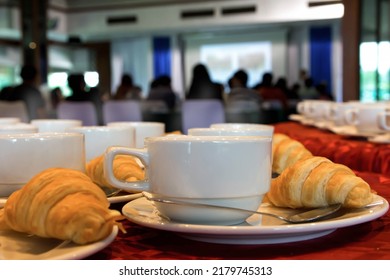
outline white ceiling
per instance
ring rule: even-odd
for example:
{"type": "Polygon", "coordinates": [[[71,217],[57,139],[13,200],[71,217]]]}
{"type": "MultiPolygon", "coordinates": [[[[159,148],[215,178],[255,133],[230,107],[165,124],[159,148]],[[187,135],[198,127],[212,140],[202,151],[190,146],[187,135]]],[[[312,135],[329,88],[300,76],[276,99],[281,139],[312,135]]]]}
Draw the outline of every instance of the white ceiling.
{"type": "MultiPolygon", "coordinates": [[[[106,8],[109,7],[121,6],[129,8],[150,7],[154,7],[170,5],[180,5],[198,3],[210,3],[212,2],[227,1],[225,0],[49,0],[50,5],[63,7],[71,10],[78,9],[82,9],[89,8],[96,9],[104,7],[106,8]]],[[[226,0],[228,1],[231,1],[240,2],[236,0],[226,0]]]]}
{"type": "MultiPolygon", "coordinates": [[[[213,32],[226,30],[230,32],[241,32],[241,30],[249,31],[249,29],[290,27],[295,25],[322,22],[326,20],[334,21],[334,17],[328,17],[322,8],[308,8],[308,2],[325,2],[331,0],[49,0],[49,9],[52,13],[53,18],[58,18],[58,27],[50,32],[53,40],[66,40],[69,34],[80,37],[87,41],[104,40],[114,37],[129,37],[141,35],[191,32],[213,32]],[[198,20],[181,20],[179,14],[186,9],[191,10],[202,8],[211,8],[216,11],[215,16],[198,20]],[[220,11],[224,7],[246,6],[256,6],[256,12],[248,15],[222,16],[220,11]],[[106,22],[107,17],[117,17],[124,15],[136,15],[140,20],[135,24],[121,24],[108,26],[106,22]]],[[[0,37],[5,38],[20,38],[20,28],[17,13],[13,12],[9,14],[10,28],[0,28],[0,37]]],[[[19,0],[0,0],[0,6],[14,8],[18,6],[19,0]]]]}
{"type": "MultiPolygon", "coordinates": [[[[119,6],[139,8],[140,7],[150,7],[154,6],[156,7],[160,6],[173,5],[181,5],[199,3],[208,3],[224,1],[228,1],[235,2],[239,3],[239,0],[49,0],[50,5],[58,5],[72,9],[90,8],[111,7],[119,6]]],[[[331,0],[307,0],[307,3],[324,4],[336,2],[337,1],[331,0]]],[[[295,0],[282,0],[292,2],[295,0]]]]}
{"type": "Polygon", "coordinates": [[[162,34],[190,32],[203,32],[243,30],[274,27],[288,26],[339,18],[338,12],[328,6],[309,8],[308,1],[319,1],[326,3],[322,0],[50,0],[52,4],[56,3],[56,5],[64,4],[68,15],[67,32],[88,41],[105,39],[115,37],[128,37],[149,34],[162,34]],[[208,17],[185,19],[179,17],[184,10],[197,11],[201,9],[207,9],[215,12],[212,16],[208,17]],[[228,15],[221,14],[224,7],[247,7],[255,7],[255,11],[251,13],[228,15]],[[130,15],[137,19],[134,23],[107,24],[107,18],[125,17],[130,15]]]}

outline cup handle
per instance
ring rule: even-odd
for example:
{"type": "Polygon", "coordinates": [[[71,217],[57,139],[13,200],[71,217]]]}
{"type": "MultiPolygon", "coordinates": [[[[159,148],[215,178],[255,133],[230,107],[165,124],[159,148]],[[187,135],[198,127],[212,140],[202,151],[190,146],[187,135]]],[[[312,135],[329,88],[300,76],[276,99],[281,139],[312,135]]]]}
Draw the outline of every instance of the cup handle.
{"type": "Polygon", "coordinates": [[[384,112],[380,114],[379,114],[378,118],[379,122],[379,127],[384,130],[388,131],[390,130],[390,126],[388,126],[386,121],[387,117],[390,117],[390,112],[384,112]]]}
{"type": "Polygon", "coordinates": [[[306,113],[309,117],[313,118],[317,116],[317,112],[316,112],[313,104],[311,103],[309,103],[306,109],[306,113]]]}
{"type": "Polygon", "coordinates": [[[305,103],[301,102],[297,104],[297,112],[301,114],[302,116],[305,112],[304,111],[304,104],[305,103]]]}
{"type": "Polygon", "coordinates": [[[357,110],[353,109],[348,109],[350,110],[346,110],[344,114],[344,118],[345,122],[349,125],[354,125],[355,127],[358,123],[357,114],[357,110]]]}
{"type": "Polygon", "coordinates": [[[337,115],[337,110],[335,106],[333,106],[329,107],[325,112],[325,115],[326,119],[330,120],[331,121],[336,121],[337,115]]]}
{"type": "Polygon", "coordinates": [[[115,177],[113,170],[113,163],[116,155],[129,155],[139,158],[147,171],[149,164],[149,157],[148,153],[146,149],[140,149],[121,147],[109,147],[106,151],[104,155],[104,169],[103,167],[104,176],[109,183],[114,187],[128,191],[139,192],[146,191],[150,191],[150,187],[147,179],[138,181],[130,182],[119,180],[115,177]]]}

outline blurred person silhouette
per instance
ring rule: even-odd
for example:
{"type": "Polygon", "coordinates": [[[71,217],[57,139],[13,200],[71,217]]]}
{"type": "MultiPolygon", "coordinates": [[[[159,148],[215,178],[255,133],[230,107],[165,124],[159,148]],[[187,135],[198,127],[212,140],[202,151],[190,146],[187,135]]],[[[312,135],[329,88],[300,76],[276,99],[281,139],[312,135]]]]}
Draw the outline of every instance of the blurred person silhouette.
{"type": "Polygon", "coordinates": [[[319,99],[325,100],[329,100],[333,101],[334,99],[332,95],[328,90],[328,87],[326,82],[320,82],[320,83],[316,85],[316,89],[319,95],[319,99]]]}
{"type": "MultiPolygon", "coordinates": [[[[296,91],[293,91],[292,88],[289,88],[287,82],[286,78],[282,77],[280,77],[275,84],[275,87],[278,88],[284,93],[287,98],[288,99],[292,99],[296,100],[300,98],[299,97],[296,91]]],[[[298,85],[299,87],[299,84],[298,85]]]]}
{"type": "Polygon", "coordinates": [[[207,67],[203,64],[198,64],[193,67],[192,75],[192,79],[186,99],[218,99],[223,100],[223,85],[213,82],[210,77],[207,67]]]}
{"type": "Polygon", "coordinates": [[[54,87],[50,92],[50,100],[52,109],[54,109],[55,110],[60,102],[64,99],[62,91],[60,87],[54,87]]]}
{"type": "Polygon", "coordinates": [[[299,92],[298,92],[300,99],[304,100],[307,99],[319,99],[320,95],[314,85],[314,81],[313,79],[309,77],[310,78],[306,78],[304,85],[305,86],[301,86],[299,92]]]}
{"type": "Polygon", "coordinates": [[[86,90],[86,83],[83,74],[71,74],[68,76],[67,83],[68,81],[68,86],[71,90],[71,95],[65,98],[65,100],[70,101],[91,101],[92,99],[90,95],[86,90]]]}
{"type": "Polygon", "coordinates": [[[227,102],[228,102],[232,100],[252,100],[257,102],[260,103],[262,99],[261,98],[259,94],[254,90],[247,87],[248,77],[248,75],[246,71],[242,69],[239,69],[239,70],[235,72],[228,82],[230,89],[230,91],[227,98],[227,102]]]}
{"type": "Polygon", "coordinates": [[[263,100],[276,100],[280,102],[282,106],[283,111],[286,112],[288,108],[287,98],[281,89],[274,86],[273,83],[273,75],[271,72],[267,72],[263,74],[262,80],[259,86],[256,88],[258,92],[263,100]]]}
{"type": "Polygon", "coordinates": [[[309,79],[309,77],[308,73],[306,69],[300,69],[299,73],[298,82],[298,83],[302,88],[305,84],[305,82],[308,77],[309,79]]]}
{"type": "Polygon", "coordinates": [[[170,110],[174,109],[177,102],[178,97],[177,95],[173,90],[171,86],[171,80],[170,76],[166,75],[164,75],[157,77],[151,84],[151,88],[148,95],[146,99],[149,100],[160,100],[164,101],[168,108],[170,110]]]}
{"type": "Polygon", "coordinates": [[[135,85],[134,85],[132,76],[129,74],[123,74],[121,80],[121,82],[112,98],[117,100],[126,99],[140,100],[142,97],[142,91],[140,87],[135,85]]]}
{"type": "Polygon", "coordinates": [[[62,91],[60,87],[54,87],[50,92],[49,98],[50,102],[49,107],[48,105],[47,113],[50,118],[56,118],[56,110],[59,103],[64,99],[62,91]]]}
{"type": "Polygon", "coordinates": [[[293,99],[295,99],[300,100],[299,93],[301,86],[298,82],[293,84],[290,90],[292,100],[293,99]]]}
{"type": "Polygon", "coordinates": [[[13,86],[6,86],[2,88],[0,92],[0,100],[9,101],[12,95],[13,90],[13,86]]]}
{"type": "Polygon", "coordinates": [[[86,84],[83,73],[78,73],[68,75],[68,86],[71,90],[71,95],[65,98],[65,101],[87,101],[92,102],[95,106],[98,118],[99,124],[102,124],[102,101],[99,93],[96,88],[89,90],[86,89],[86,84]]]}
{"type": "Polygon", "coordinates": [[[21,84],[14,87],[10,96],[9,101],[23,100],[26,106],[30,120],[34,119],[45,118],[46,116],[46,103],[41,92],[38,88],[36,84],[37,84],[38,72],[36,68],[32,65],[24,65],[21,70],[20,76],[23,80],[21,84]]]}

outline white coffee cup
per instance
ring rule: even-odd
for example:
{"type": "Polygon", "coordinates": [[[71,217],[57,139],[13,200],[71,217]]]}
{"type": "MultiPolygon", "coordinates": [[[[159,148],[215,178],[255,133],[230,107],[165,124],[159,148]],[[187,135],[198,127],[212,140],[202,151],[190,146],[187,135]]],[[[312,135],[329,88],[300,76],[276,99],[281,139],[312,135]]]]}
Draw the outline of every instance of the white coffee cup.
{"type": "Polygon", "coordinates": [[[165,125],[164,123],[156,122],[128,122],[125,121],[121,122],[111,122],[106,125],[109,126],[129,126],[134,128],[135,130],[135,147],[138,148],[143,148],[145,139],[149,137],[161,136],[165,134],[165,125]]]}
{"type": "Polygon", "coordinates": [[[7,196],[24,185],[34,176],[47,168],[58,167],[68,168],[78,170],[85,172],[85,160],[84,139],[83,135],[76,133],[31,133],[29,134],[14,134],[0,135],[0,148],[1,152],[0,163],[0,197],[7,196]]]}
{"type": "Polygon", "coordinates": [[[21,120],[19,118],[7,117],[1,117],[0,119],[0,123],[1,125],[6,124],[13,124],[20,123],[21,120]]]}
{"type": "Polygon", "coordinates": [[[329,115],[329,111],[331,107],[334,103],[333,101],[323,100],[305,100],[305,101],[298,103],[298,112],[302,112],[303,115],[309,119],[316,121],[325,121],[327,116],[329,115]]]}
{"type": "Polygon", "coordinates": [[[30,121],[31,124],[37,126],[39,132],[66,132],[68,128],[72,127],[81,126],[82,126],[82,122],[81,120],[61,119],[35,119],[30,121]]]}
{"type": "Polygon", "coordinates": [[[271,137],[272,139],[272,134],[270,130],[251,128],[244,128],[240,129],[230,128],[213,128],[209,127],[211,128],[192,128],[188,129],[188,135],[197,136],[254,136],[271,137]]]}
{"type": "Polygon", "coordinates": [[[274,126],[270,125],[261,124],[247,123],[215,123],[211,125],[210,124],[210,128],[224,129],[235,130],[258,130],[259,136],[268,136],[272,137],[274,132],[274,126]]]}
{"type": "MultiPolygon", "coordinates": [[[[177,200],[226,206],[256,210],[261,203],[264,195],[269,190],[271,177],[271,145],[272,141],[270,137],[237,136],[202,136],[171,135],[167,136],[148,138],[147,147],[143,149],[129,149],[117,147],[110,147],[105,154],[105,167],[104,171],[106,178],[112,185],[125,190],[135,192],[145,191],[150,192],[154,196],[173,198],[177,200]],[[120,154],[131,155],[139,158],[146,168],[146,177],[144,181],[130,182],[119,181],[114,175],[112,170],[114,157],[120,154]]],[[[250,214],[234,211],[203,208],[156,203],[157,209],[164,215],[175,221],[199,224],[237,224],[243,222],[250,214]]]]}
{"type": "Polygon", "coordinates": [[[371,104],[362,104],[352,109],[346,111],[344,115],[345,122],[349,125],[355,126],[358,132],[367,133],[384,133],[385,123],[386,118],[390,113],[390,107],[385,104],[381,103],[371,104]]]}
{"type": "Polygon", "coordinates": [[[312,105],[318,101],[319,100],[308,99],[310,100],[303,100],[297,103],[297,112],[306,118],[311,119],[313,115],[316,112],[312,112],[314,111],[314,105],[312,105]]]}
{"type": "Polygon", "coordinates": [[[0,134],[15,134],[32,133],[36,133],[38,132],[38,128],[35,126],[30,124],[24,123],[17,123],[15,124],[6,124],[4,125],[0,124],[0,134]]]}
{"type": "Polygon", "coordinates": [[[327,114],[326,118],[336,126],[342,126],[347,125],[346,121],[344,116],[346,111],[355,108],[355,104],[354,103],[346,102],[336,103],[336,102],[332,104],[327,112],[327,114]]]}
{"type": "Polygon", "coordinates": [[[390,131],[390,110],[389,110],[385,112],[384,113],[379,115],[379,126],[382,130],[389,131],[390,131]]]}
{"type": "Polygon", "coordinates": [[[108,147],[113,146],[134,147],[134,128],[121,126],[123,127],[95,126],[80,126],[76,127],[71,127],[66,130],[69,132],[74,132],[83,134],[85,137],[85,141],[86,161],[88,162],[94,158],[103,155],[105,151],[108,147]]]}
{"type": "Polygon", "coordinates": [[[310,100],[303,100],[298,102],[296,108],[298,113],[304,116],[308,115],[307,114],[306,112],[307,112],[309,104],[310,104],[310,100]]]}

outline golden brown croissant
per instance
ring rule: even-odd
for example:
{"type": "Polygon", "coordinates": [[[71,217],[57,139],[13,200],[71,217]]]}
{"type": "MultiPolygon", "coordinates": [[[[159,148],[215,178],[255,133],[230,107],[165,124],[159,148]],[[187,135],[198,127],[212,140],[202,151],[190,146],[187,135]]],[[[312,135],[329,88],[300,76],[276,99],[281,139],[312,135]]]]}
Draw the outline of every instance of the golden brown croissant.
{"type": "MultiPolygon", "coordinates": [[[[117,155],[114,160],[113,165],[113,171],[116,178],[123,181],[133,181],[144,180],[145,176],[144,168],[140,166],[134,157],[127,155],[117,155]]],[[[113,188],[105,178],[103,171],[104,167],[104,155],[95,158],[88,162],[86,168],[87,175],[91,178],[94,183],[102,187],[106,187],[113,188]]]]}
{"type": "Polygon", "coordinates": [[[299,160],[307,158],[312,157],[312,153],[304,147],[304,145],[297,141],[292,139],[285,134],[275,133],[273,137],[272,151],[273,157],[272,172],[280,174],[287,168],[299,160]]]}
{"type": "Polygon", "coordinates": [[[320,207],[340,203],[345,207],[350,208],[357,208],[362,207],[370,203],[373,198],[373,194],[369,185],[362,179],[354,174],[353,171],[344,165],[335,163],[323,157],[311,157],[297,162],[282,172],[279,177],[272,179],[270,190],[266,195],[265,201],[271,202],[274,206],[295,208],[308,207],[320,207]]]}
{"type": "Polygon", "coordinates": [[[84,244],[94,242],[106,238],[112,231],[114,225],[122,226],[116,221],[123,218],[120,212],[108,209],[109,203],[104,192],[98,186],[94,184],[86,174],[76,170],[61,168],[50,168],[38,174],[34,177],[21,189],[13,193],[8,199],[3,209],[0,210],[0,230],[12,230],[44,237],[55,238],[63,240],[71,240],[78,244],[84,244]]]}

